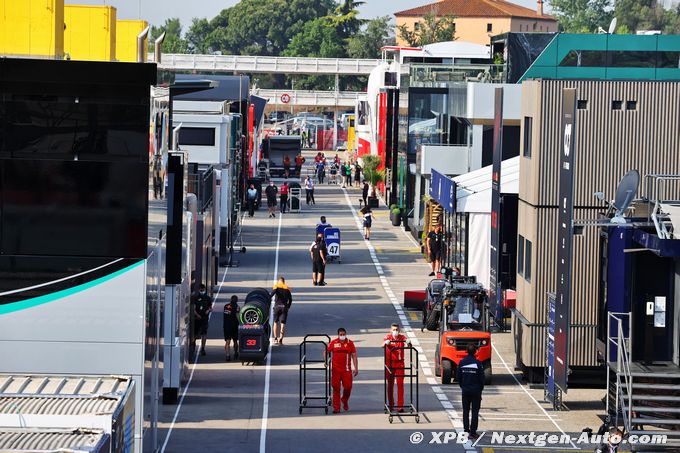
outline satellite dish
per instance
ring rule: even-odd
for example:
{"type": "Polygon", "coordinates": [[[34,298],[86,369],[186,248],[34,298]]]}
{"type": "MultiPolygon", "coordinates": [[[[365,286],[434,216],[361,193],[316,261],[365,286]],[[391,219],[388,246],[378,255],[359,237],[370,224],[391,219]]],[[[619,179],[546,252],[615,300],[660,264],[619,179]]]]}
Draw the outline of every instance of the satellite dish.
{"type": "Polygon", "coordinates": [[[637,170],[631,170],[621,180],[617,189],[613,205],[616,210],[614,217],[611,221],[613,223],[625,223],[623,215],[626,210],[635,198],[638,190],[640,180],[640,176],[637,170]]]}
{"type": "Polygon", "coordinates": [[[608,34],[614,34],[617,24],[617,19],[618,18],[614,17],[611,22],[608,29],[608,34]]]}

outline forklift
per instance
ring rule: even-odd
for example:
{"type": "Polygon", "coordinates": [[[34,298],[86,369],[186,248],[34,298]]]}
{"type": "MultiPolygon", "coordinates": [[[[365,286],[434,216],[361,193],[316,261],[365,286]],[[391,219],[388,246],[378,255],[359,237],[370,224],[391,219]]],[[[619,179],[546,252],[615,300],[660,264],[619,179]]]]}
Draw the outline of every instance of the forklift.
{"type": "Polygon", "coordinates": [[[476,358],[482,363],[484,368],[485,384],[491,384],[492,380],[490,318],[487,293],[483,286],[476,282],[476,277],[452,277],[450,285],[442,302],[439,318],[439,334],[435,357],[435,373],[437,377],[441,377],[441,384],[450,384],[456,375],[457,366],[463,358],[467,356],[467,348],[471,343],[477,346],[476,358]]]}

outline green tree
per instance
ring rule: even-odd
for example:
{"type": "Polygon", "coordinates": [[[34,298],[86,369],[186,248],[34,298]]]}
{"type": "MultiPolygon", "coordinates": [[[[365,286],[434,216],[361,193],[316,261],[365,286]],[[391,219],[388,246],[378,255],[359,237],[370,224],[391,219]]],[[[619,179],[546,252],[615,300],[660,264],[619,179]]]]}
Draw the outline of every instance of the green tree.
{"type": "Polygon", "coordinates": [[[455,40],[455,17],[451,15],[437,17],[435,13],[431,12],[424,16],[424,20],[415,22],[413,29],[409,29],[405,23],[398,27],[399,37],[408,43],[409,46],[416,46],[418,47],[438,42],[450,41],[455,40]]]}
{"type": "Polygon", "coordinates": [[[618,22],[617,33],[634,33],[640,30],[659,30],[665,34],[677,34],[680,30],[680,10],[677,8],[668,10],[664,9],[660,2],[649,0],[616,0],[614,11],[618,22]]]}
{"type": "Polygon", "coordinates": [[[363,29],[348,40],[347,49],[348,56],[352,58],[381,58],[381,48],[388,45],[396,45],[395,38],[392,32],[393,28],[390,16],[384,16],[368,21],[363,29]]]}
{"type": "Polygon", "coordinates": [[[214,51],[211,47],[209,37],[212,31],[210,24],[206,18],[194,18],[191,25],[185,34],[185,38],[190,52],[200,54],[206,54],[211,53],[214,51]]]}
{"type": "Polygon", "coordinates": [[[611,0],[548,0],[553,14],[557,19],[561,30],[568,33],[596,33],[599,26],[606,30],[613,17],[613,13],[611,0]]]}
{"type": "MultiPolygon", "coordinates": [[[[327,58],[343,58],[348,56],[348,44],[351,37],[359,33],[364,22],[358,18],[358,7],[364,3],[359,1],[346,0],[335,9],[333,13],[305,23],[302,30],[294,36],[282,55],[290,56],[327,58]]],[[[326,76],[296,76],[295,81],[295,89],[320,90],[332,90],[336,87],[334,77],[326,76]]],[[[357,83],[356,77],[342,77],[340,81],[339,89],[356,89],[357,83]]]]}
{"type": "Polygon", "coordinates": [[[153,52],[155,40],[165,31],[166,35],[163,44],[162,49],[164,53],[186,53],[188,50],[187,42],[181,37],[182,31],[182,27],[179,18],[168,18],[163,25],[158,27],[152,26],[150,31],[149,50],[153,52]]]}
{"type": "Polygon", "coordinates": [[[283,53],[286,56],[336,58],[343,56],[345,50],[342,40],[334,27],[329,24],[326,18],[320,18],[307,23],[301,32],[294,36],[289,45],[283,53]]]}
{"type": "Polygon", "coordinates": [[[371,184],[371,196],[374,197],[376,196],[376,186],[380,183],[384,181],[385,174],[383,170],[378,170],[381,160],[378,155],[365,155],[362,159],[364,176],[366,180],[371,184]]]}
{"type": "Polygon", "coordinates": [[[333,15],[327,16],[327,20],[336,28],[337,33],[344,41],[355,35],[359,32],[362,26],[366,21],[358,18],[359,12],[358,7],[366,3],[364,1],[344,0],[335,10],[333,15]]]}
{"type": "Polygon", "coordinates": [[[289,45],[293,37],[302,31],[306,23],[329,14],[336,5],[333,0],[242,0],[234,6],[223,10],[209,22],[209,31],[206,36],[206,45],[212,51],[219,51],[225,54],[261,55],[280,55],[289,45]]]}
{"type": "MultiPolygon", "coordinates": [[[[307,23],[301,32],[294,36],[290,44],[283,53],[284,56],[299,57],[338,58],[346,56],[342,38],[338,35],[336,28],[328,21],[326,17],[322,17],[307,23]]],[[[333,90],[335,82],[333,77],[327,76],[297,76],[295,79],[295,89],[314,90],[333,90]]]]}

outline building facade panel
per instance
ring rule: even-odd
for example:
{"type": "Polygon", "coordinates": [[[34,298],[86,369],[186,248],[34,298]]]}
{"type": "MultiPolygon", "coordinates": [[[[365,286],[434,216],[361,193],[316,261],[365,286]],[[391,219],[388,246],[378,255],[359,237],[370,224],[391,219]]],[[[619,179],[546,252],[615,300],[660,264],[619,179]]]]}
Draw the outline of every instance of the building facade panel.
{"type": "MultiPolygon", "coordinates": [[[[596,219],[605,206],[593,196],[594,192],[603,191],[607,199],[613,199],[619,181],[627,171],[637,169],[643,177],[638,196],[647,196],[643,175],[658,173],[680,173],[680,106],[677,102],[680,86],[679,82],[635,81],[542,80],[523,82],[522,117],[532,117],[531,156],[522,156],[520,164],[520,189],[518,237],[530,241],[532,256],[527,259],[533,269],[530,281],[520,275],[518,262],[517,306],[523,326],[516,330],[519,359],[527,367],[543,367],[545,358],[546,293],[556,290],[556,269],[559,153],[562,145],[561,118],[561,88],[577,87],[578,101],[576,128],[576,158],[574,172],[574,220],[596,219]]],[[[571,366],[597,366],[597,358],[595,345],[598,319],[599,253],[598,229],[594,227],[586,227],[581,234],[575,235],[572,261],[571,366]]],[[[527,122],[523,120],[521,136],[524,145],[527,122]]]]}
{"type": "MultiPolygon", "coordinates": [[[[545,337],[548,318],[547,309],[547,293],[555,291],[556,283],[557,226],[558,208],[536,208],[520,200],[519,209],[518,236],[531,243],[531,280],[518,274],[517,281],[517,308],[525,320],[523,328],[522,348],[520,354],[522,363],[529,367],[543,367],[545,362],[545,337]]],[[[598,231],[594,228],[586,228],[583,234],[575,236],[572,264],[572,303],[571,312],[572,334],[570,358],[571,366],[597,366],[595,343],[597,327],[598,285],[599,278],[598,231]]],[[[575,210],[575,218],[591,218],[597,214],[593,209],[575,210]]],[[[524,254],[528,253],[525,245],[524,254]]]]}
{"type": "MultiPolygon", "coordinates": [[[[537,199],[523,198],[538,206],[557,206],[557,179],[559,164],[559,151],[562,141],[560,123],[562,88],[577,87],[579,104],[577,119],[574,205],[578,207],[598,207],[602,204],[593,196],[593,192],[602,191],[608,199],[613,197],[620,180],[628,171],[635,169],[642,175],[654,173],[672,173],[680,170],[680,105],[676,101],[680,92],[680,82],[542,80],[528,83],[542,87],[526,94],[541,96],[542,116],[532,124],[541,135],[538,147],[534,147],[532,158],[538,159],[540,167],[533,170],[539,171],[539,195],[537,199]]],[[[642,186],[639,196],[647,196],[642,186]]],[[[528,107],[532,101],[526,100],[523,107],[528,107]]],[[[528,109],[527,114],[534,113],[528,109]]]]}

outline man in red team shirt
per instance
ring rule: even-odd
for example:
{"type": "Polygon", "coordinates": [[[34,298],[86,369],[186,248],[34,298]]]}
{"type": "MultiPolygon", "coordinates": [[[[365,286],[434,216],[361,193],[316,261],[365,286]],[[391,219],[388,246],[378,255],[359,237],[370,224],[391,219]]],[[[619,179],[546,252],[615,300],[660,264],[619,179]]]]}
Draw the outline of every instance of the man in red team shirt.
{"type": "Polygon", "coordinates": [[[404,412],[404,370],[405,366],[403,349],[408,341],[407,337],[400,333],[400,329],[398,324],[391,324],[391,332],[384,337],[386,372],[388,402],[391,410],[395,405],[393,400],[395,379],[397,384],[397,412],[404,412]]]}
{"type": "Polygon", "coordinates": [[[327,350],[331,355],[332,362],[331,369],[331,383],[333,390],[333,413],[340,413],[340,401],[342,400],[344,411],[349,411],[348,403],[351,392],[353,377],[358,375],[358,363],[355,345],[351,340],[347,339],[345,328],[338,328],[338,338],[329,343],[327,350]],[[343,390],[342,397],[340,391],[342,386],[343,390]]]}

